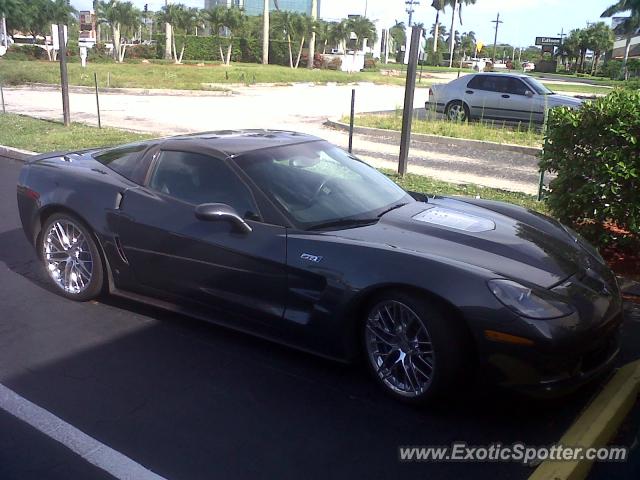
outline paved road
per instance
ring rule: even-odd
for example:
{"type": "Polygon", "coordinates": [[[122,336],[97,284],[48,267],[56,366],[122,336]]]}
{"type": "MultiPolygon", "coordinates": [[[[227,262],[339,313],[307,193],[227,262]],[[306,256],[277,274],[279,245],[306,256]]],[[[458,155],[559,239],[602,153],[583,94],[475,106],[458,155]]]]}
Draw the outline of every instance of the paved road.
{"type": "MultiPolygon", "coordinates": [[[[397,448],[401,445],[447,445],[456,440],[476,444],[523,442],[540,446],[557,440],[591,395],[593,388],[569,398],[548,402],[534,401],[478,385],[469,387],[468,394],[448,404],[422,409],[405,406],[385,397],[359,368],[340,365],[181,316],[112,298],[90,303],[73,303],[51,291],[33,252],[22,234],[16,209],[15,186],[20,164],[0,157],[0,383],[167,479],[272,478],[526,478],[532,469],[516,464],[399,464],[397,448]]],[[[106,478],[105,473],[90,466],[53,441],[0,410],[0,477],[4,480],[93,478],[106,478]]],[[[639,356],[640,322],[627,321],[623,362],[639,356]]]]}
{"type": "MultiPolygon", "coordinates": [[[[110,93],[101,95],[102,124],[106,125],[143,131],[161,135],[221,129],[244,128],[280,128],[301,131],[322,137],[343,147],[347,147],[348,137],[345,132],[324,128],[321,124],[329,117],[338,117],[349,112],[351,86],[313,86],[305,84],[288,87],[238,87],[233,96],[141,95],[110,93]]],[[[537,194],[538,177],[537,158],[531,155],[491,150],[471,149],[425,142],[415,142],[410,152],[409,171],[457,183],[469,183],[537,194]]],[[[27,87],[4,88],[8,111],[46,118],[61,119],[60,92],[51,89],[27,87]]],[[[404,88],[397,86],[371,85],[358,85],[357,89],[356,112],[392,110],[403,105],[404,88]]],[[[353,151],[377,167],[396,169],[399,151],[398,142],[356,134],[353,151]]],[[[74,92],[69,96],[73,120],[93,124],[97,123],[94,94],[74,92]]],[[[427,89],[417,89],[414,107],[423,108],[427,93],[427,89]]]]}

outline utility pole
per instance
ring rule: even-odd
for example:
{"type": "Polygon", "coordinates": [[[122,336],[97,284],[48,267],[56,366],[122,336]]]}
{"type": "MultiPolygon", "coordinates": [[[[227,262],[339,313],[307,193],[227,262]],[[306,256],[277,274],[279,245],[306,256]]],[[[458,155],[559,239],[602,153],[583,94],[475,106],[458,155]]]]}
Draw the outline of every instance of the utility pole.
{"type": "Polygon", "coordinates": [[[491,21],[491,23],[495,23],[495,32],[493,50],[493,56],[492,60],[495,64],[496,52],[497,42],[498,30],[499,24],[504,23],[504,22],[500,20],[500,15],[498,12],[496,20],[491,21]]]}
{"type": "Polygon", "coordinates": [[[262,60],[262,64],[267,65],[269,62],[269,32],[270,28],[269,23],[270,22],[269,15],[269,0],[264,0],[263,13],[263,45],[262,60]]]}
{"type": "Polygon", "coordinates": [[[411,28],[413,24],[413,13],[415,12],[415,8],[414,7],[419,5],[419,0],[405,0],[406,7],[406,11],[409,16],[408,21],[408,27],[411,28]]]}
{"type": "MultiPolygon", "coordinates": [[[[172,28],[169,22],[165,22],[165,56],[164,54],[166,60],[172,60],[172,55],[171,50],[172,52],[171,42],[172,28]]],[[[168,0],[165,0],[165,13],[168,13],[168,0]]]]}
{"type": "Polygon", "coordinates": [[[59,48],[58,53],[60,66],[61,84],[63,111],[63,120],[66,127],[70,126],[69,92],[68,87],[68,77],[66,57],[66,50],[64,25],[60,23],[57,25],[58,35],[58,46],[59,48]]]}
{"type": "Polygon", "coordinates": [[[561,32],[558,34],[560,38],[560,59],[562,64],[564,64],[565,53],[564,50],[564,37],[568,36],[564,32],[564,28],[561,28],[561,32]]]}
{"type": "MultiPolygon", "coordinates": [[[[309,42],[307,68],[313,70],[314,66],[315,46],[316,36],[315,28],[313,28],[309,42]]],[[[314,23],[314,25],[318,18],[318,0],[311,0],[311,17],[314,23]]]]}

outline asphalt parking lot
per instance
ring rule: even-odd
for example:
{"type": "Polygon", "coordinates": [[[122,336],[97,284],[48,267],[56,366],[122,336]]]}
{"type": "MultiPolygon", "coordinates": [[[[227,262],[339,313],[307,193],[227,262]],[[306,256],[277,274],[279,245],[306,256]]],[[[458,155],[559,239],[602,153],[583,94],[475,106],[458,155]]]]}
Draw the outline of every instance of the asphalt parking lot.
{"type": "MultiPolygon", "coordinates": [[[[547,401],[528,399],[480,385],[470,386],[468,393],[451,402],[421,409],[402,405],[383,395],[358,366],[344,366],[181,316],[113,298],[81,304],[62,299],[49,288],[32,249],[22,234],[16,207],[15,187],[21,163],[0,157],[0,384],[166,479],[257,478],[527,478],[534,469],[514,463],[493,464],[447,463],[399,463],[397,447],[409,445],[448,445],[457,440],[474,445],[522,442],[536,446],[556,442],[597,389],[597,385],[565,399],[547,401]]],[[[58,443],[0,409],[0,479],[112,478],[58,443]]],[[[624,348],[621,363],[640,358],[640,322],[629,317],[625,323],[624,348]]],[[[598,466],[593,476],[607,478],[639,474],[638,451],[627,465],[598,466]]],[[[631,424],[626,442],[636,438],[631,424]]]]}

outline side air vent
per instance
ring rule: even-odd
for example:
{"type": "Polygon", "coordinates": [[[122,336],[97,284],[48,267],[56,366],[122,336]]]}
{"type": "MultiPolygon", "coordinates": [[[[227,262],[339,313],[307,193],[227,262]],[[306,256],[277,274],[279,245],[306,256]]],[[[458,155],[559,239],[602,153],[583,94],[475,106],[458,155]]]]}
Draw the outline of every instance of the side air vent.
{"type": "Polygon", "coordinates": [[[123,194],[120,192],[118,192],[116,196],[115,205],[115,209],[117,210],[121,209],[123,198],[123,194]]]}
{"type": "Polygon", "coordinates": [[[114,242],[119,255],[121,259],[124,263],[128,265],[130,263],[129,262],[124,251],[120,240],[118,236],[114,236],[114,242]]]}

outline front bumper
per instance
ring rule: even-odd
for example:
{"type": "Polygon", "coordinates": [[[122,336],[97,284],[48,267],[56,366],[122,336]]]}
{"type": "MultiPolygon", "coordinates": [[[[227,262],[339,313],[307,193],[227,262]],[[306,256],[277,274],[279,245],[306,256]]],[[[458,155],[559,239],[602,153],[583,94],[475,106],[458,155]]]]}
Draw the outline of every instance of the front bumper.
{"type": "Polygon", "coordinates": [[[482,360],[492,381],[499,385],[537,395],[550,395],[567,393],[580,387],[603,375],[614,367],[620,348],[620,335],[623,318],[621,297],[614,279],[612,283],[607,282],[612,289],[605,294],[592,292],[585,294],[587,290],[577,283],[568,288],[574,291],[572,295],[578,305],[577,311],[570,316],[548,320],[528,320],[519,317],[501,326],[510,334],[529,339],[532,343],[528,345],[518,345],[493,341],[485,337],[477,339],[482,360]]]}

